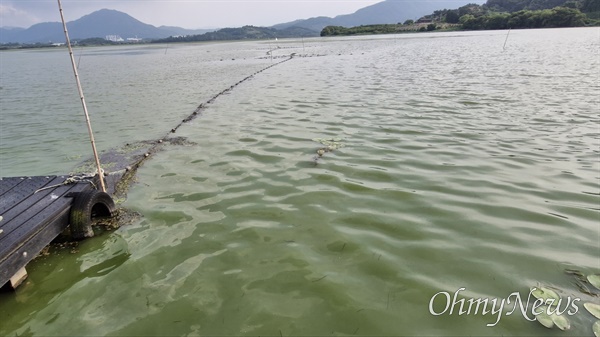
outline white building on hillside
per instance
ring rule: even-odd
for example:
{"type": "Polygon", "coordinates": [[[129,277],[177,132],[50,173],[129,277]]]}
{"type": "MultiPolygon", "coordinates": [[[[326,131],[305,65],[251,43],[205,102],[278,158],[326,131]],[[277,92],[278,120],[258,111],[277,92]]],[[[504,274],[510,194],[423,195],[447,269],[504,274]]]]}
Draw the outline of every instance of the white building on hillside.
{"type": "Polygon", "coordinates": [[[105,39],[109,41],[116,42],[122,42],[125,40],[118,35],[106,35],[105,39]]]}

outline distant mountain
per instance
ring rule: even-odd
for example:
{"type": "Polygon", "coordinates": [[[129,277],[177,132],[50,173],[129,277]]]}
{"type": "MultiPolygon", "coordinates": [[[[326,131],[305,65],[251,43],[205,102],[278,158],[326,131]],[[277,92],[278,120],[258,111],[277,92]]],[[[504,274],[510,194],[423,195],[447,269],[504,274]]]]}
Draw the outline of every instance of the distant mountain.
{"type": "Polygon", "coordinates": [[[0,28],[1,29],[9,31],[14,31],[12,32],[16,31],[25,30],[25,28],[18,27],[4,26],[0,28]]]}
{"type": "MultiPolygon", "coordinates": [[[[103,9],[67,23],[70,38],[73,40],[97,37],[103,38],[108,35],[118,35],[124,39],[135,37],[145,39],[165,38],[174,35],[183,35],[203,33],[211,30],[188,30],[177,27],[157,27],[141,22],[125,13],[114,10],[103,9]]],[[[0,28],[0,43],[31,43],[64,42],[65,39],[62,24],[58,22],[48,22],[34,25],[27,29],[7,29],[6,27],[0,28]]]]}
{"type": "MultiPolygon", "coordinates": [[[[349,27],[372,24],[399,23],[409,19],[417,19],[440,9],[455,9],[469,3],[477,3],[482,4],[485,0],[437,0],[433,1],[415,0],[387,0],[361,9],[352,14],[337,16],[333,18],[323,16],[280,24],[270,27],[279,31],[275,32],[248,30],[243,30],[209,35],[213,38],[223,35],[228,36],[234,36],[240,32],[250,33],[249,37],[273,35],[280,37],[291,36],[318,36],[323,27],[332,25],[349,27]]],[[[103,9],[67,23],[71,40],[94,38],[103,38],[109,35],[117,35],[124,39],[137,37],[143,39],[162,39],[172,36],[198,35],[215,30],[188,30],[177,27],[157,27],[141,22],[127,14],[115,10],[103,9]]],[[[4,27],[0,28],[0,43],[33,43],[64,42],[65,38],[61,22],[48,22],[34,25],[27,29],[20,29],[4,27]]]]}
{"type": "Polygon", "coordinates": [[[412,0],[403,1],[393,0],[387,0],[361,9],[352,14],[340,15],[334,18],[324,17],[317,17],[304,20],[298,20],[273,26],[273,28],[282,29],[294,26],[306,28],[320,32],[325,26],[338,26],[351,27],[363,25],[394,23],[401,23],[409,19],[415,20],[423,16],[430,14],[436,10],[447,9],[455,9],[470,3],[484,4],[485,0],[444,0],[434,1],[412,0]]]}
{"type": "Polygon", "coordinates": [[[0,27],[0,43],[7,43],[11,41],[16,41],[16,39],[13,39],[13,36],[17,35],[18,32],[26,30],[24,28],[6,27],[0,27]],[[5,40],[6,38],[6,42],[4,42],[5,40]]]}
{"type": "Polygon", "coordinates": [[[301,19],[290,22],[279,24],[272,26],[272,28],[279,29],[284,29],[292,27],[299,27],[308,29],[312,30],[316,32],[320,32],[325,26],[335,25],[339,25],[334,18],[322,16],[318,16],[320,17],[315,17],[307,19],[301,19]]]}

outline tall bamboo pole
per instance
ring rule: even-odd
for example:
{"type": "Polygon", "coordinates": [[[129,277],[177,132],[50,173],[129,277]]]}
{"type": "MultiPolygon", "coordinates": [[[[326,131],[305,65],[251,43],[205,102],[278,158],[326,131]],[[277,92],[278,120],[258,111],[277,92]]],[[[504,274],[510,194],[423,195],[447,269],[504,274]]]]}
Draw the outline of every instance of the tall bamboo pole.
{"type": "Polygon", "coordinates": [[[101,190],[106,193],[106,188],[104,182],[103,171],[102,171],[100,162],[96,147],[88,111],[79,77],[75,61],[74,56],[69,37],[66,24],[63,13],[62,5],[60,0],[57,0],[62,23],[66,39],[66,43],[68,48],[73,69],[73,70],[77,85],[79,94],[86,119],[87,127],[91,143],[100,182],[101,190]]]}

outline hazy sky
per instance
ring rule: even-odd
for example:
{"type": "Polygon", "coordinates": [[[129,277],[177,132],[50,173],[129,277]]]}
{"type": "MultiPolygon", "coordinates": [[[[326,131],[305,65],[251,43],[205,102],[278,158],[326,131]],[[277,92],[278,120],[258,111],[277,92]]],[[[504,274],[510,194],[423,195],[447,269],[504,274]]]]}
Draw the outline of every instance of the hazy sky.
{"type": "MultiPolygon", "coordinates": [[[[317,16],[333,16],[353,13],[358,9],[383,1],[349,0],[167,0],[61,0],[66,21],[72,21],[98,10],[106,8],[124,12],[143,22],[156,26],[167,25],[192,29],[197,28],[210,28],[239,27],[245,25],[268,26],[280,23],[317,16]]],[[[57,0],[0,0],[0,26],[29,27],[35,23],[60,21],[57,0]]]]}

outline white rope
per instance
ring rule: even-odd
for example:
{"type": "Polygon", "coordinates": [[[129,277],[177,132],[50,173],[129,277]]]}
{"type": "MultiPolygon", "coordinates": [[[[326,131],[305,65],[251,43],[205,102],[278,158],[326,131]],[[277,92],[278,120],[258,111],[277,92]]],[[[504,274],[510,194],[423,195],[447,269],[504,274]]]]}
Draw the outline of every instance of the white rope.
{"type": "Polygon", "coordinates": [[[72,176],[68,178],[64,181],[62,183],[44,187],[35,191],[34,194],[48,189],[52,189],[66,185],[72,184],[76,184],[82,182],[90,183],[95,189],[97,187],[96,186],[92,180],[97,174],[97,171],[91,174],[85,174],[77,176],[72,176]]]}

